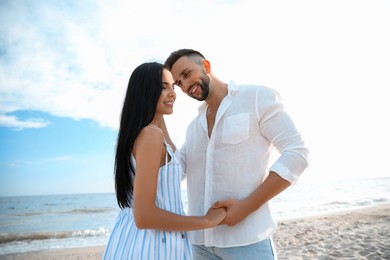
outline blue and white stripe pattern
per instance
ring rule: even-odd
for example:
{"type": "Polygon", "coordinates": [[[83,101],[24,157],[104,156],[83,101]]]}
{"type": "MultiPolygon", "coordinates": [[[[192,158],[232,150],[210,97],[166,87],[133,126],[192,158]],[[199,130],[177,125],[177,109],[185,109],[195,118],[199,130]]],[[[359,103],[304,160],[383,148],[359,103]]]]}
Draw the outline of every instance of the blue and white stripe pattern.
{"type": "MultiPolygon", "coordinates": [[[[136,227],[132,208],[127,208],[120,211],[111,234],[102,259],[116,259],[152,260],[156,259],[163,260],[188,260],[192,259],[192,253],[190,244],[186,233],[182,232],[172,232],[148,229],[140,230],[136,227]]],[[[171,161],[168,164],[168,156],[166,156],[166,164],[159,169],[156,202],[157,207],[179,214],[185,215],[182,204],[180,182],[181,184],[181,168],[173,151],[164,139],[167,152],[171,157],[171,161]]]]}

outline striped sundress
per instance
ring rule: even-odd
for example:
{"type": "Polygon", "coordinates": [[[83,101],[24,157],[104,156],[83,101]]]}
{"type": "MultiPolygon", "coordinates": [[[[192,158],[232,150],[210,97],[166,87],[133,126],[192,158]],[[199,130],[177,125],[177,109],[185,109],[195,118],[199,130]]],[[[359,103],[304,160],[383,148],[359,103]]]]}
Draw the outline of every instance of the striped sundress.
{"type": "MultiPolygon", "coordinates": [[[[187,260],[192,259],[191,245],[185,232],[175,232],[147,229],[139,230],[135,224],[132,208],[125,208],[120,211],[107,244],[103,257],[103,259],[121,259],[154,260],[152,259],[167,260],[187,260]]],[[[181,197],[181,169],[178,161],[170,145],[164,140],[165,147],[167,152],[165,165],[160,167],[158,175],[158,183],[156,199],[156,205],[160,208],[173,212],[177,214],[185,215],[183,208],[181,197]],[[168,153],[172,157],[168,163],[168,153]]],[[[135,162],[133,156],[132,161],[135,162]]]]}

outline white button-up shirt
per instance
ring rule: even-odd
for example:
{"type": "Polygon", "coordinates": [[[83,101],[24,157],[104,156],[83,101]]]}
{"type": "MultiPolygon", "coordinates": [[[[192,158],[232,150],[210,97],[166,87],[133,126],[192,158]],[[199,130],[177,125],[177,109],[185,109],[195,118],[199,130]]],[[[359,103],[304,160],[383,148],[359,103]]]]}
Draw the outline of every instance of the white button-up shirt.
{"type": "MultiPolygon", "coordinates": [[[[299,176],[308,165],[308,152],[300,135],[290,117],[286,112],[278,94],[275,90],[266,87],[254,86],[237,86],[231,81],[228,86],[228,95],[223,99],[217,112],[214,127],[209,139],[206,116],[207,104],[203,103],[199,109],[199,115],[188,125],[185,142],[180,151],[180,156],[182,167],[187,178],[188,204],[188,215],[204,215],[215,201],[229,199],[243,199],[252,193],[264,180],[268,175],[269,171],[274,171],[282,177],[292,183],[296,182],[299,176]],[[275,163],[270,167],[269,163],[272,146],[279,150],[280,156],[275,163]]],[[[271,236],[276,228],[276,223],[272,217],[268,203],[266,203],[240,223],[233,227],[224,225],[209,229],[190,232],[191,242],[195,244],[220,247],[242,246],[258,242],[271,236]]]]}

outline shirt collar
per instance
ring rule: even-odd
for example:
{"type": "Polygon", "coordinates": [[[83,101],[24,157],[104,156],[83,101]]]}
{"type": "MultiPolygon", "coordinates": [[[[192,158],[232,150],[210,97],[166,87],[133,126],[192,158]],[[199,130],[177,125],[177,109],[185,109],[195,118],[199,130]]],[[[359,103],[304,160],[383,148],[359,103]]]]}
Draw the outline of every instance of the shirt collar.
{"type": "MultiPolygon", "coordinates": [[[[232,98],[239,90],[239,86],[236,85],[233,81],[229,81],[228,86],[228,92],[227,96],[230,98],[232,98]]],[[[199,113],[205,113],[207,109],[208,106],[206,102],[202,102],[198,109],[199,113]]]]}
{"type": "Polygon", "coordinates": [[[229,97],[233,97],[239,90],[239,86],[234,83],[233,81],[229,81],[228,86],[228,95],[229,97]]]}

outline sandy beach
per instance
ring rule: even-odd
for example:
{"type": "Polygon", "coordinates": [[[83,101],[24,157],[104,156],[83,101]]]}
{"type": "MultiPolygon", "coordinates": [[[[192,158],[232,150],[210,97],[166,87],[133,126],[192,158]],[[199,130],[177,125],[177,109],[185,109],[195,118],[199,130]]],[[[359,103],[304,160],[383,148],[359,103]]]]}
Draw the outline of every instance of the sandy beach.
{"type": "MultiPolygon", "coordinates": [[[[296,260],[303,259],[367,259],[371,260],[378,259],[390,259],[390,204],[378,206],[351,211],[306,218],[284,221],[280,221],[274,237],[275,246],[280,260],[287,259],[292,259],[296,260]]],[[[39,259],[41,260],[54,259],[59,260],[88,259],[101,259],[104,249],[103,245],[95,247],[58,250],[37,252],[0,256],[0,259],[35,260],[39,259]]]]}
{"type": "Polygon", "coordinates": [[[334,214],[279,222],[277,231],[274,237],[275,245],[278,253],[279,259],[292,259],[296,260],[303,259],[365,259],[369,260],[380,259],[390,259],[390,204],[389,204],[334,214]]]}

